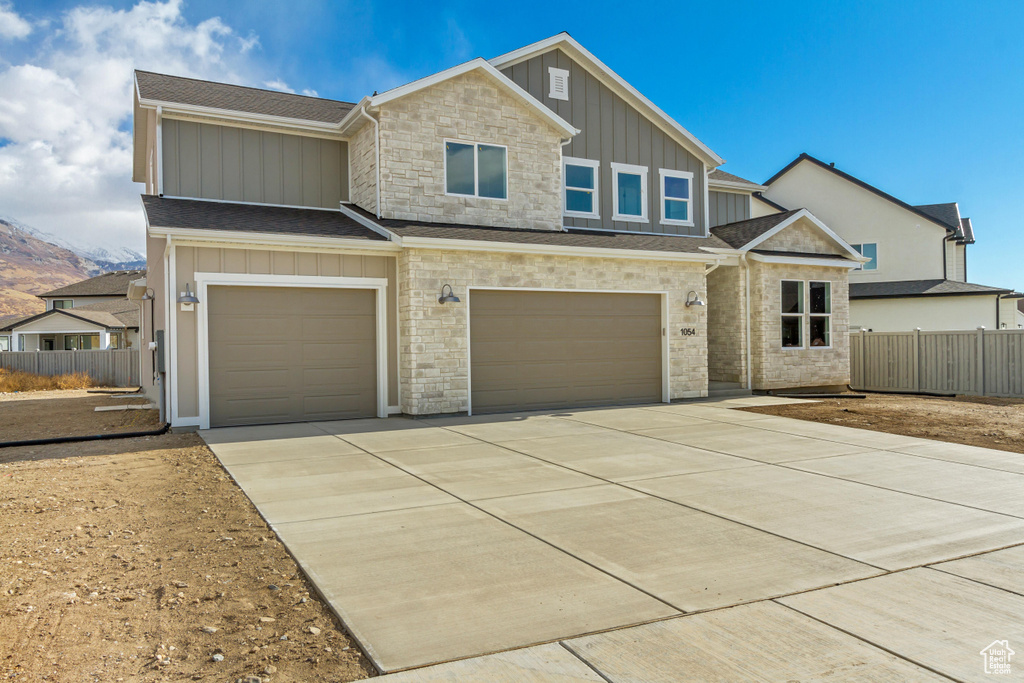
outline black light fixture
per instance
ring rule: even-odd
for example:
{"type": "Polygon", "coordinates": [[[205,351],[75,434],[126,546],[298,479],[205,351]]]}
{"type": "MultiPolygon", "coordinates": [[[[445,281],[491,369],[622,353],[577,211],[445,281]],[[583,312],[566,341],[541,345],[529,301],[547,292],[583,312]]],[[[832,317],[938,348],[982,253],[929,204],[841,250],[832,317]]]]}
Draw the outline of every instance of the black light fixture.
{"type": "Polygon", "coordinates": [[[442,286],[440,298],[438,300],[439,304],[452,303],[459,303],[460,299],[454,295],[452,288],[450,284],[446,284],[442,286]],[[448,293],[446,295],[445,293],[446,288],[448,293]]]}
{"type": "Polygon", "coordinates": [[[691,290],[687,295],[687,299],[685,303],[686,307],[695,306],[706,306],[705,302],[700,299],[696,292],[691,290]]]}
{"type": "Polygon", "coordinates": [[[188,283],[186,283],[186,292],[178,297],[177,302],[183,304],[196,304],[200,303],[198,299],[191,291],[188,283]]]}

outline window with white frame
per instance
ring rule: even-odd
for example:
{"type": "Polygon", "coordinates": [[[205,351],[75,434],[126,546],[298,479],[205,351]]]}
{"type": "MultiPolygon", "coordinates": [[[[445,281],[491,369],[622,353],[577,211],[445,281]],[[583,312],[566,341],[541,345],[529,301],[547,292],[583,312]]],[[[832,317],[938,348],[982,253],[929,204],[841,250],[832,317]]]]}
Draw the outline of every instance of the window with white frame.
{"type": "Polygon", "coordinates": [[[873,271],[878,269],[877,250],[877,243],[866,243],[862,244],[851,244],[852,248],[862,255],[871,259],[871,260],[857,267],[860,270],[873,271]]]}
{"type": "Polygon", "coordinates": [[[826,281],[816,281],[782,280],[781,285],[781,343],[783,348],[805,348],[804,338],[805,332],[811,348],[831,348],[831,283],[826,281]]]}
{"type": "Polygon", "coordinates": [[[647,179],[648,167],[611,162],[613,191],[613,220],[627,222],[647,222],[648,218],[647,207],[647,179]]]}
{"type": "Polygon", "coordinates": [[[450,195],[471,196],[499,199],[507,199],[507,148],[504,146],[445,140],[445,159],[446,193],[450,195]]]}
{"type": "Polygon", "coordinates": [[[10,336],[0,336],[0,352],[5,351],[11,351],[10,344],[10,336]]]}
{"type": "Polygon", "coordinates": [[[783,280],[781,284],[781,340],[783,348],[803,348],[803,343],[804,293],[804,285],[803,281],[783,280]]]}
{"type": "Polygon", "coordinates": [[[662,223],[668,225],[675,225],[690,226],[694,225],[691,207],[693,176],[693,172],[679,171],[667,169],[659,169],[662,203],[662,223]]]}
{"type": "Polygon", "coordinates": [[[73,300],[69,299],[56,299],[52,301],[51,309],[73,309],[73,300]]]}
{"type": "Polygon", "coordinates": [[[594,219],[599,218],[598,187],[598,176],[599,162],[593,160],[565,157],[563,161],[564,195],[564,215],[569,217],[588,218],[594,219]]]}

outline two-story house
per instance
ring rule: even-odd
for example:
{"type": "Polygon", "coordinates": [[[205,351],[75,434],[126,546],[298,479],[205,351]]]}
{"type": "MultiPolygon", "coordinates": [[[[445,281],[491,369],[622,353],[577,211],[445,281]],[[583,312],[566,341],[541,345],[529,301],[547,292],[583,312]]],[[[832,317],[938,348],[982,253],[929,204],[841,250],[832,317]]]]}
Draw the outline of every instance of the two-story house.
{"type": "Polygon", "coordinates": [[[155,297],[145,340],[163,336],[163,348],[145,361],[165,399],[172,425],[201,427],[404,414],[475,413],[666,401],[708,395],[713,388],[764,389],[845,385],[849,375],[847,283],[849,271],[864,259],[806,209],[752,218],[753,194],[762,187],[718,170],[724,160],[565,33],[488,61],[480,58],[355,103],[335,101],[138,71],[134,96],[134,180],[144,183],[149,286],[155,297]]]}
{"type": "Polygon", "coordinates": [[[45,305],[45,312],[36,315],[9,316],[0,320],[0,351],[42,351],[114,349],[135,347],[139,342],[139,305],[127,298],[131,283],[145,276],[145,270],[123,270],[110,272],[39,294],[45,305]]]}
{"type": "Polygon", "coordinates": [[[850,274],[850,327],[878,331],[945,330],[1017,328],[1017,307],[1022,295],[1009,289],[969,283],[967,248],[976,242],[972,219],[961,216],[957,203],[911,205],[847,173],[806,154],[802,154],[766,182],[766,189],[755,196],[755,215],[772,215],[793,207],[807,207],[869,260],[850,274]]]}

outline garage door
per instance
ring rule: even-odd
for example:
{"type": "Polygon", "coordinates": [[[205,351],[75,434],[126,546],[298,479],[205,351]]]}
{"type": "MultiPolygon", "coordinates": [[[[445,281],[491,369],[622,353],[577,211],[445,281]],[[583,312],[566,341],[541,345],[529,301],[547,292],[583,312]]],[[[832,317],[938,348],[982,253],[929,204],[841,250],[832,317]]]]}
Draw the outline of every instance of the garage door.
{"type": "Polygon", "coordinates": [[[472,412],[476,413],[653,402],[662,400],[661,298],[657,295],[473,290],[470,297],[472,412]]]}
{"type": "Polygon", "coordinates": [[[376,303],[375,290],[274,287],[221,287],[210,287],[207,294],[209,310],[210,416],[212,426],[291,422],[377,416],[376,303]]]}

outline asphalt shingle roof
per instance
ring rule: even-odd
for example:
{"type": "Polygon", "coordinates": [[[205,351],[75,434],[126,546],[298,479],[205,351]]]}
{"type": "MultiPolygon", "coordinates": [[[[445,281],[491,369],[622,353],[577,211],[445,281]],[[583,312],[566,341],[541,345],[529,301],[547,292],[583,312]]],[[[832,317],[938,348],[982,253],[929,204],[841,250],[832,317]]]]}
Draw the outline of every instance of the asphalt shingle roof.
{"type": "Polygon", "coordinates": [[[851,282],[849,286],[850,299],[902,297],[969,295],[996,294],[1007,293],[1011,291],[1007,289],[962,282],[940,279],[931,280],[897,281],[862,283],[851,282]]]}
{"type": "Polygon", "coordinates": [[[718,169],[709,172],[708,176],[710,180],[716,180],[728,182],[747,184],[756,187],[760,187],[757,183],[718,169]]]}
{"type": "Polygon", "coordinates": [[[146,270],[129,270],[125,271],[114,271],[102,274],[98,276],[49,291],[38,295],[40,297],[79,297],[102,296],[127,296],[128,289],[130,282],[145,276],[146,270]]]}
{"type": "Polygon", "coordinates": [[[795,209],[780,213],[718,226],[711,229],[711,233],[723,241],[729,246],[737,249],[741,248],[755,239],[774,228],[801,210],[795,209]]]}
{"type": "Polygon", "coordinates": [[[331,210],[305,209],[166,198],[150,195],[142,195],[143,203],[150,226],[205,230],[219,230],[255,233],[301,235],[382,241],[387,239],[339,211],[331,210]]]}
{"type": "Polygon", "coordinates": [[[126,298],[121,300],[100,302],[70,309],[74,313],[83,317],[89,317],[94,314],[102,314],[111,315],[124,326],[137,328],[139,324],[139,303],[126,298]]]}
{"type": "Polygon", "coordinates": [[[243,86],[234,85],[143,71],[135,71],[139,93],[142,99],[204,107],[216,109],[327,123],[338,123],[356,105],[352,103],[243,86]]]}
{"type": "Polygon", "coordinates": [[[954,230],[959,230],[961,226],[961,221],[957,204],[954,202],[950,203],[946,203],[922,205],[917,205],[914,207],[946,226],[954,230]]]}

